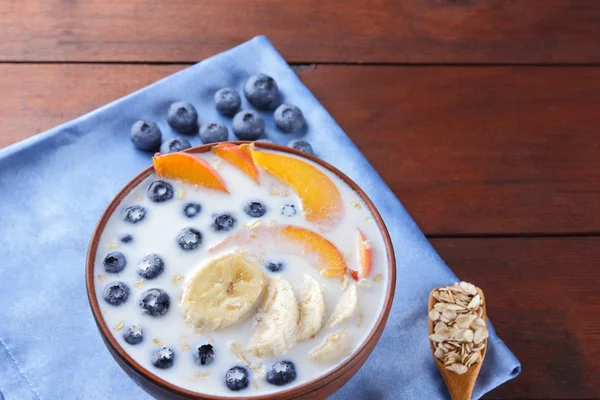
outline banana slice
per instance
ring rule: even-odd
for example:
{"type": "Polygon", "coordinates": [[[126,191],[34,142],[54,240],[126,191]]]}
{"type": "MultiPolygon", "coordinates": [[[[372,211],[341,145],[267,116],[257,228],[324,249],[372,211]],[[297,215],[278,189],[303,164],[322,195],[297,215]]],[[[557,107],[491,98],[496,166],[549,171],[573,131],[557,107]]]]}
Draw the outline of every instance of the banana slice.
{"type": "Polygon", "coordinates": [[[261,306],[261,309],[257,317],[258,324],[254,327],[248,346],[249,351],[257,357],[266,358],[271,358],[285,354],[290,347],[296,342],[296,335],[299,316],[299,308],[291,286],[289,282],[279,277],[270,278],[267,290],[267,294],[261,306]]]}
{"type": "Polygon", "coordinates": [[[357,289],[356,284],[352,281],[341,296],[327,324],[328,327],[334,327],[339,324],[348,319],[353,315],[358,305],[358,300],[357,289]]]}
{"type": "Polygon", "coordinates": [[[329,335],[322,345],[312,350],[312,351],[309,355],[310,359],[318,363],[326,364],[335,363],[345,356],[350,355],[351,343],[351,339],[348,330],[344,329],[339,332],[329,335]]]}
{"type": "Polygon", "coordinates": [[[266,284],[266,277],[262,271],[239,254],[229,254],[211,261],[186,280],[180,305],[181,310],[187,323],[197,328],[208,331],[212,331],[228,327],[240,320],[253,310],[266,284]]]}
{"type": "Polygon", "coordinates": [[[301,342],[310,338],[317,334],[320,330],[322,326],[325,312],[325,303],[321,289],[317,281],[306,274],[303,280],[303,286],[299,298],[299,304],[300,316],[297,335],[297,342],[301,342]]]}

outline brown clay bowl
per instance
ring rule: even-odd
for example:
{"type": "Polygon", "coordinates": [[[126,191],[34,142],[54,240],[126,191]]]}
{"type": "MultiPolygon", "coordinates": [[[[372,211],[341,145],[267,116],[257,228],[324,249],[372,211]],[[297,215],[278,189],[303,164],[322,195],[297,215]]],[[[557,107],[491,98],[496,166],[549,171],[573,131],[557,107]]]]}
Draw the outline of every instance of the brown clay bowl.
{"type": "MultiPolygon", "coordinates": [[[[249,398],[253,400],[292,399],[322,399],[332,394],[350,380],[367,359],[380,338],[388,318],[394,296],[395,280],[395,257],[390,237],[382,218],[369,198],[351,179],[331,165],[315,157],[288,147],[274,144],[257,142],[256,147],[275,150],[306,158],[333,172],[354,189],[368,206],[382,234],[386,248],[388,263],[388,282],[384,307],[373,329],[362,346],[330,373],[296,387],[267,395],[246,397],[241,394],[240,398],[249,398]]],[[[226,397],[202,394],[180,388],[157,377],[132,359],[115,339],[101,314],[95,290],[94,279],[94,265],[100,237],[108,220],[124,197],[152,173],[153,169],[151,165],[135,177],[115,196],[98,223],[91,239],[86,261],[86,282],[88,298],[98,329],[107,348],[115,360],[134,382],[152,396],[159,399],[192,399],[199,400],[230,399],[236,397],[226,397]]],[[[209,151],[213,145],[204,145],[186,150],[190,153],[203,153],[209,151]]],[[[243,142],[232,142],[238,144],[243,142]]]]}

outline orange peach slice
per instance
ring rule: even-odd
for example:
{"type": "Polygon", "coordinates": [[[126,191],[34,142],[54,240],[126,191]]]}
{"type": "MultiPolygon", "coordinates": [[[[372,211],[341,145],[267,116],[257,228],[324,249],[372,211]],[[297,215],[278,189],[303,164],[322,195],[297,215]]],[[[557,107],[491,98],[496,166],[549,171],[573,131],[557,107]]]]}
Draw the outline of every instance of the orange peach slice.
{"type": "Polygon", "coordinates": [[[244,143],[239,145],[239,148],[249,155],[251,158],[251,154],[250,150],[253,149],[254,149],[254,142],[253,142],[249,144],[248,143],[244,143]]]}
{"type": "MultiPolygon", "coordinates": [[[[360,230],[357,230],[356,236],[357,238],[358,259],[360,268],[360,276],[365,279],[370,273],[372,269],[372,250],[371,243],[360,230]]],[[[349,269],[350,274],[355,280],[359,280],[359,271],[349,269]]]]}
{"type": "Polygon", "coordinates": [[[262,151],[250,148],[251,155],[256,165],[292,187],[300,199],[304,210],[305,216],[307,220],[327,227],[335,225],[343,216],[343,205],[340,192],[334,182],[324,173],[311,164],[300,159],[276,153],[262,151]]]}
{"type": "Polygon", "coordinates": [[[254,182],[259,183],[258,170],[249,153],[239,146],[229,143],[219,143],[211,149],[214,153],[240,170],[250,177],[254,182]]]}
{"type": "Polygon", "coordinates": [[[225,192],[228,192],[224,182],[216,170],[205,161],[191,154],[176,152],[178,153],[161,154],[157,152],[153,158],[153,162],[156,175],[164,178],[184,181],[191,184],[205,187],[225,192]]]}
{"type": "Polygon", "coordinates": [[[334,244],[319,234],[304,228],[290,225],[268,227],[260,226],[239,232],[228,237],[218,244],[210,249],[211,252],[227,249],[232,247],[248,249],[249,251],[286,253],[304,258],[314,267],[318,269],[323,277],[333,278],[342,276],[346,270],[346,264],[343,256],[334,244]]]}

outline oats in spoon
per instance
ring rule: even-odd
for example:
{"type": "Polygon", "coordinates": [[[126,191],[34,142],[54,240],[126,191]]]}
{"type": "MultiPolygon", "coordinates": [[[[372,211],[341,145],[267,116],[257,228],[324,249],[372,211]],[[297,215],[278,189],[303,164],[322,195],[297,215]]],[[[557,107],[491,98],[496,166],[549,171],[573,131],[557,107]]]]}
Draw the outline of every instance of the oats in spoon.
{"type": "Polygon", "coordinates": [[[434,324],[434,333],[429,336],[432,345],[435,350],[434,356],[444,363],[447,370],[460,374],[466,373],[469,368],[482,360],[482,353],[487,343],[488,333],[486,322],[483,318],[483,300],[474,285],[466,282],[461,282],[454,285],[436,289],[432,295],[437,301],[429,313],[429,318],[434,324]]]}

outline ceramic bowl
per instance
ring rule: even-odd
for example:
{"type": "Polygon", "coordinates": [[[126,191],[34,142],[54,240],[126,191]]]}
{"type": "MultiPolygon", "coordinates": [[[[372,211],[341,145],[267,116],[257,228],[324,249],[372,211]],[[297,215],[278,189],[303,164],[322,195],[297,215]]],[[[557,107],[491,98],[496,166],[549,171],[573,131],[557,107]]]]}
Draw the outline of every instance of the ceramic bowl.
{"type": "MultiPolygon", "coordinates": [[[[327,374],[301,385],[270,394],[248,397],[241,393],[236,397],[254,400],[319,399],[328,397],[349,381],[364,363],[376,345],[385,327],[393,301],[396,273],[394,252],[387,228],[373,203],[357,184],[333,166],[315,157],[288,147],[274,144],[257,142],[256,147],[288,153],[308,159],[333,172],[358,193],[369,208],[382,234],[386,248],[388,263],[388,282],[384,306],[373,329],[364,342],[352,355],[327,374]]],[[[231,399],[237,396],[218,396],[204,394],[183,389],[157,377],[130,357],[113,336],[100,311],[94,284],[95,262],[100,237],[110,217],[125,196],[154,171],[151,165],[135,177],[115,196],[101,217],[92,236],[86,260],[86,283],[88,297],[94,318],[104,343],[115,360],[134,382],[152,396],[159,399],[191,399],[200,400],[231,399]]],[[[203,153],[211,150],[212,144],[195,147],[185,151],[191,153],[203,153]]]]}

